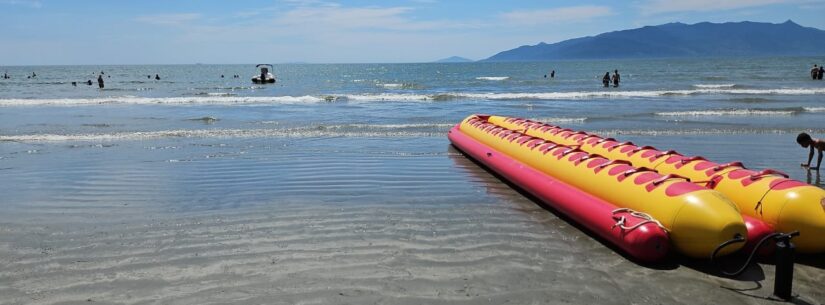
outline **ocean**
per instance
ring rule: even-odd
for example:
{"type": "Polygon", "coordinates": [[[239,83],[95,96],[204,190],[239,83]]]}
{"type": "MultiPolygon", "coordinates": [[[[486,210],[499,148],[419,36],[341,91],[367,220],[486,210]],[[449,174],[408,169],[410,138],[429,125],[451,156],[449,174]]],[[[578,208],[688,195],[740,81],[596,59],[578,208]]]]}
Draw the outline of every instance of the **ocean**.
{"type": "MultiPolygon", "coordinates": [[[[382,64],[275,64],[276,85],[252,85],[255,65],[31,66],[0,67],[12,77],[0,81],[0,238],[0,304],[52,304],[88,300],[122,304],[248,303],[436,303],[582,303],[759,304],[770,291],[774,266],[758,264],[741,279],[719,277],[711,266],[677,257],[663,266],[640,266],[491,175],[450,146],[445,133],[466,116],[477,113],[524,117],[723,162],[742,161],[751,169],[775,168],[808,183],[820,185],[820,175],[800,168],[808,153],[794,142],[797,132],[825,135],[825,81],[810,80],[809,68],[825,61],[817,57],[772,58],[674,59],[520,63],[382,64]],[[621,86],[602,88],[601,76],[618,68],[621,86]],[[106,88],[98,90],[96,79],[102,71],[106,88]]],[[[804,259],[797,269],[795,292],[815,305],[825,298],[820,286],[825,277],[821,256],[804,259]]]]}

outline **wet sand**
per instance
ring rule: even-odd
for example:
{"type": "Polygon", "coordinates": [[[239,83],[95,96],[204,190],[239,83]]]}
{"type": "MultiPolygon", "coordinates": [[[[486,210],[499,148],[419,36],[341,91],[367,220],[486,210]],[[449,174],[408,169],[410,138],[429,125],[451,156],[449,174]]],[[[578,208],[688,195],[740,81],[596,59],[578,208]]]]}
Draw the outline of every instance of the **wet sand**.
{"type": "MultiPolygon", "coordinates": [[[[779,304],[766,298],[772,292],[773,266],[761,263],[736,280],[722,277],[709,265],[676,256],[668,262],[652,266],[638,265],[519,193],[449,147],[445,138],[373,139],[332,139],[194,139],[124,142],[73,147],[64,143],[5,143],[0,172],[2,194],[0,226],[0,304],[586,304],[779,304]]],[[[703,155],[725,161],[757,145],[763,152],[746,156],[743,160],[755,167],[764,164],[785,166],[793,149],[779,143],[770,136],[646,137],[638,143],[702,152],[713,146],[717,152],[703,155]]],[[[825,256],[805,257],[795,270],[796,304],[824,304],[825,256]]]]}

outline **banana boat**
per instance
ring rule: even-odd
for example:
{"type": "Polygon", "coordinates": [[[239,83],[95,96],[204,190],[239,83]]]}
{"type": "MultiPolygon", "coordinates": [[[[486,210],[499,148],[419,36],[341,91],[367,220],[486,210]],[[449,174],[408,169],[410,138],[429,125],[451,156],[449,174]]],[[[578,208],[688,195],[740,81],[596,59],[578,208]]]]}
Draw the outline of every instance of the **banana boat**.
{"type": "MultiPolygon", "coordinates": [[[[631,166],[627,161],[613,160],[569,146],[535,137],[497,125],[490,116],[473,115],[462,121],[456,131],[526,166],[620,208],[624,208],[643,213],[658,221],[668,231],[672,246],[678,251],[690,257],[707,258],[722,244],[735,239],[742,240],[747,234],[746,225],[737,207],[718,192],[694,184],[683,178],[673,175],[662,175],[648,168],[631,166]]],[[[743,244],[732,244],[718,252],[724,255],[738,250],[743,244]]]]}
{"type": "Polygon", "coordinates": [[[801,234],[793,240],[798,250],[804,253],[821,253],[825,251],[825,190],[790,178],[786,174],[773,170],[754,171],[745,168],[741,161],[722,164],[712,162],[698,156],[688,157],[673,151],[662,151],[650,146],[638,146],[630,142],[620,142],[611,138],[604,138],[594,134],[568,129],[529,120],[496,116],[490,116],[489,121],[503,127],[521,131],[529,135],[566,145],[571,145],[589,153],[601,155],[613,160],[627,161],[635,166],[651,168],[663,174],[676,175],[688,178],[695,183],[719,191],[735,203],[744,215],[764,222],[779,232],[787,233],[798,230],[801,234]]]}
{"type": "Polygon", "coordinates": [[[669,249],[669,238],[666,231],[657,222],[647,218],[639,217],[627,210],[621,210],[609,203],[568,185],[519,162],[496,150],[484,145],[464,134],[456,126],[449,132],[448,137],[455,147],[484,166],[540,199],[543,204],[575,220],[584,227],[606,241],[616,246],[635,259],[642,262],[652,262],[659,261],[666,257],[669,249]]]}

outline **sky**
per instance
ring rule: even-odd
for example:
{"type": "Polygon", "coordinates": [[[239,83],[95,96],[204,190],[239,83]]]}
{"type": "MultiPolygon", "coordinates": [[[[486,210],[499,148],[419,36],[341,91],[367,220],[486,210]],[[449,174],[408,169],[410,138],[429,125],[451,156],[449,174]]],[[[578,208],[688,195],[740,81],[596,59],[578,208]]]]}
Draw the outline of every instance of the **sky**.
{"type": "Polygon", "coordinates": [[[674,22],[694,23],[751,21],[780,23],[790,19],[804,26],[825,29],[825,0],[632,0],[626,1],[550,0],[396,0],[374,1],[350,0],[263,0],[230,1],[208,0],[152,0],[130,1],[93,0],[0,0],[0,65],[155,64],[289,63],[294,62],[323,63],[365,63],[428,62],[451,56],[460,56],[478,60],[515,47],[543,42],[549,43],[606,32],[674,22]]]}

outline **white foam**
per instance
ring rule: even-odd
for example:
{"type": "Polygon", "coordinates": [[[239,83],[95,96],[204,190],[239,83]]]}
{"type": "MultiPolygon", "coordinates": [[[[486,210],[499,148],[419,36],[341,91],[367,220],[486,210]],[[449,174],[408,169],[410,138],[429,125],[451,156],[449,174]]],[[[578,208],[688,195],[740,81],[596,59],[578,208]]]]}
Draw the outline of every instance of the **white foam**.
{"type": "Polygon", "coordinates": [[[76,99],[0,99],[0,106],[70,106],[119,104],[134,105],[178,105],[195,104],[199,105],[206,104],[227,105],[250,104],[299,104],[325,102],[322,97],[308,96],[286,96],[264,97],[213,96],[207,97],[202,96],[190,97],[167,97],[159,98],[137,97],[122,97],[100,98],[76,99]]]}
{"type": "Polygon", "coordinates": [[[716,89],[729,88],[733,88],[737,85],[735,84],[694,84],[693,87],[703,89],[716,89]]]}
{"type": "Polygon", "coordinates": [[[804,110],[807,112],[825,112],[825,107],[804,107],[804,110]]]}
{"type": "Polygon", "coordinates": [[[380,86],[381,86],[388,89],[398,89],[403,88],[404,84],[392,83],[386,83],[384,84],[380,84],[380,86]]]}
{"type": "Polygon", "coordinates": [[[568,123],[566,124],[575,123],[581,123],[586,122],[587,118],[580,118],[558,117],[547,117],[545,118],[534,118],[529,120],[531,120],[544,123],[568,123]]]}
{"type": "Polygon", "coordinates": [[[731,109],[729,110],[707,110],[687,111],[665,112],[659,112],[655,115],[664,116],[785,116],[797,114],[797,111],[784,109],[776,110],[743,109],[731,109]]]}
{"type": "MultiPolygon", "coordinates": [[[[494,93],[475,93],[449,92],[433,94],[398,93],[328,95],[310,96],[274,96],[264,97],[218,96],[171,97],[156,98],[126,96],[122,97],[76,99],[0,99],[0,107],[21,106],[71,106],[117,104],[160,105],[170,104],[175,105],[198,105],[205,104],[228,105],[263,104],[298,104],[317,103],[333,101],[343,98],[349,101],[368,102],[395,101],[428,101],[458,99],[498,100],[566,100],[608,98],[652,98],[668,96],[682,96],[704,94],[743,95],[818,95],[825,94],[825,88],[783,88],[779,89],[704,89],[680,90],[625,91],[613,90],[562,92],[538,92],[532,93],[516,92],[494,93]]],[[[404,84],[383,84],[395,86],[404,84]]]]}
{"type": "Polygon", "coordinates": [[[276,129],[212,129],[190,130],[171,130],[136,132],[95,133],[79,134],[34,134],[12,135],[0,135],[0,141],[27,142],[99,142],[164,139],[171,138],[302,138],[325,137],[424,137],[443,136],[444,132],[421,132],[397,130],[403,128],[388,128],[391,130],[370,130],[370,128],[361,128],[366,130],[341,131],[336,128],[314,128],[276,129]]]}
{"type": "Polygon", "coordinates": [[[426,128],[445,129],[450,128],[456,125],[455,123],[412,123],[410,124],[348,124],[336,125],[324,126],[324,128],[331,129],[346,129],[350,128],[369,129],[401,129],[426,128]]]}
{"type": "Polygon", "coordinates": [[[505,76],[483,76],[481,77],[477,77],[474,79],[478,80],[497,81],[501,81],[509,79],[511,77],[505,76]]]}
{"type": "Polygon", "coordinates": [[[382,93],[380,94],[354,95],[343,95],[343,97],[350,101],[372,102],[373,101],[429,101],[434,99],[434,97],[430,95],[420,94],[396,94],[382,93]]]}

